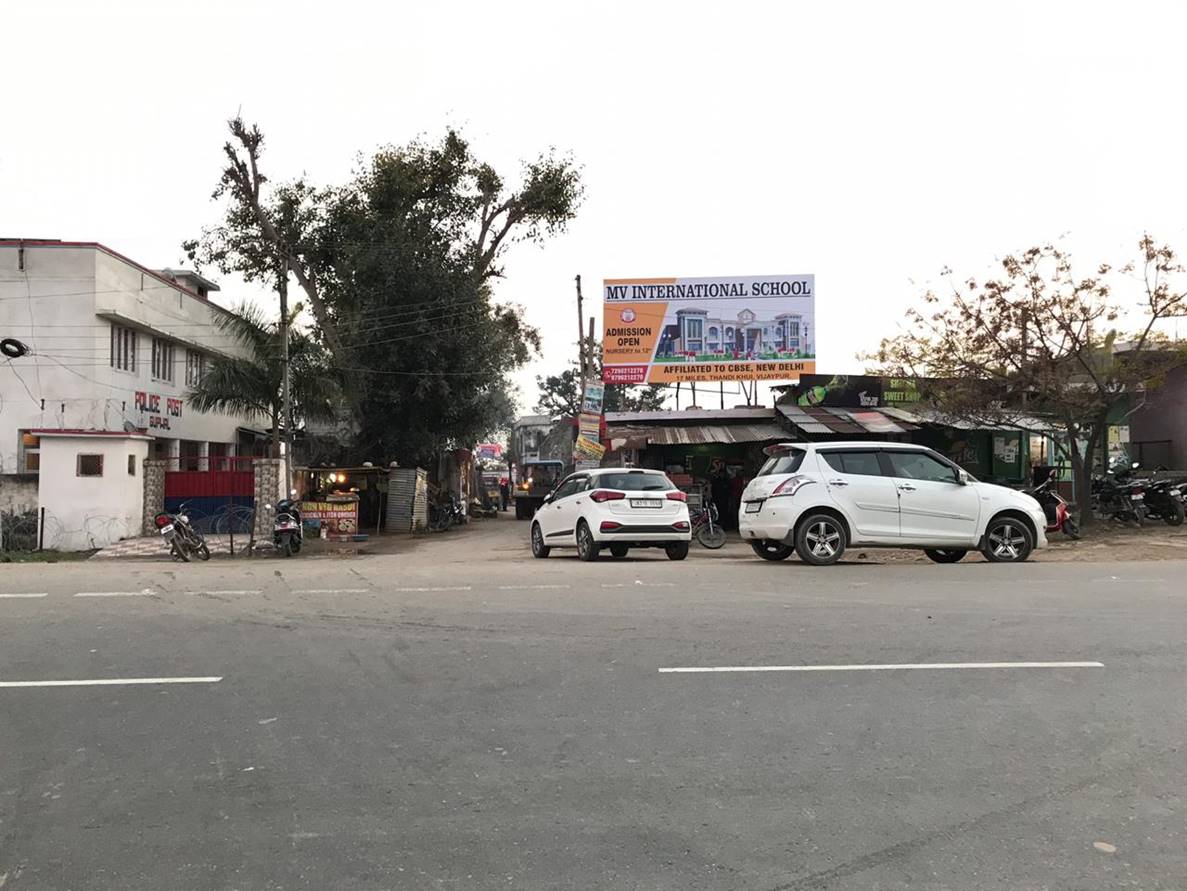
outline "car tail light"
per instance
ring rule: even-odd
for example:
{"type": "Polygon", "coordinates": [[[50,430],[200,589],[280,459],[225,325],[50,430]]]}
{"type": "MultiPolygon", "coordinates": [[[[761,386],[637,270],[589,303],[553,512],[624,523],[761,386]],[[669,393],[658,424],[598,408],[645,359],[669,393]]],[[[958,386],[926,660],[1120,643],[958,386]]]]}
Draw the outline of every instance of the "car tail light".
{"type": "Polygon", "coordinates": [[[168,514],[162,513],[155,516],[154,521],[155,524],[158,529],[162,528],[172,522],[172,518],[168,514]]]}
{"type": "Polygon", "coordinates": [[[672,528],[679,531],[685,531],[689,530],[690,526],[689,522],[685,521],[679,521],[674,523],[672,528]]]}
{"type": "Polygon", "coordinates": [[[617,491],[599,489],[592,492],[590,496],[591,500],[597,503],[603,503],[612,500],[621,500],[625,498],[625,493],[617,491]]]}
{"type": "Polygon", "coordinates": [[[793,496],[798,490],[806,485],[816,482],[808,477],[800,475],[792,475],[777,486],[772,492],[770,497],[783,496],[793,496]]]}
{"type": "Polygon", "coordinates": [[[666,499],[679,502],[687,502],[687,495],[682,491],[671,491],[666,494],[666,499]]]}
{"type": "Polygon", "coordinates": [[[622,524],[614,521],[602,521],[600,525],[600,531],[605,532],[611,532],[621,528],[622,524]]]}

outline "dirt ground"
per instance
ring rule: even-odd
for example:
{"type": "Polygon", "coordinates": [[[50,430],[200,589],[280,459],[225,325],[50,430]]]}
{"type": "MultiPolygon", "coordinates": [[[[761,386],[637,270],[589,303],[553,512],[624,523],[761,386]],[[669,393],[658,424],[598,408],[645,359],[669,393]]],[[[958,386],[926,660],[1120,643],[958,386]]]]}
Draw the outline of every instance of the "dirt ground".
{"type": "MultiPolygon", "coordinates": [[[[446,563],[480,560],[513,561],[531,560],[528,538],[528,524],[509,514],[500,514],[496,519],[475,519],[464,526],[444,533],[408,535],[381,535],[358,547],[359,555],[405,554],[446,563]]],[[[1081,540],[1073,541],[1060,534],[1050,537],[1048,548],[1035,552],[1032,559],[1038,562],[1095,562],[1187,559],[1187,525],[1175,528],[1151,521],[1141,528],[1124,527],[1114,522],[1103,522],[1091,528],[1081,540]]],[[[850,548],[845,562],[894,563],[929,562],[922,552],[913,550],[850,548]]],[[[694,543],[690,559],[754,559],[749,546],[732,532],[727,545],[712,552],[694,543]]],[[[978,553],[965,558],[971,561],[983,559],[978,553]]]]}

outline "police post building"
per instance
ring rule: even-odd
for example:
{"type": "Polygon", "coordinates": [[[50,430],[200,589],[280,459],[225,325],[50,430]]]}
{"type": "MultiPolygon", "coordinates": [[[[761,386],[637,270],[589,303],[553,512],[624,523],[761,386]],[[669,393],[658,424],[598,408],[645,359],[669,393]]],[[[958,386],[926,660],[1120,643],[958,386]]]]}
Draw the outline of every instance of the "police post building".
{"type": "Polygon", "coordinates": [[[16,338],[29,348],[27,356],[0,360],[0,510],[12,513],[52,504],[55,511],[89,512],[104,518],[84,529],[79,517],[58,516],[59,547],[96,547],[139,532],[142,519],[132,494],[143,490],[142,459],[165,458],[196,465],[204,459],[253,453],[257,419],[194,411],[187,403],[186,391],[201,379],[214,356],[241,354],[241,348],[215,324],[227,311],[209,300],[217,285],[190,271],[150,269],[96,242],[5,239],[0,240],[0,337],[16,338]],[[55,462],[52,473],[46,465],[51,454],[55,462]]]}

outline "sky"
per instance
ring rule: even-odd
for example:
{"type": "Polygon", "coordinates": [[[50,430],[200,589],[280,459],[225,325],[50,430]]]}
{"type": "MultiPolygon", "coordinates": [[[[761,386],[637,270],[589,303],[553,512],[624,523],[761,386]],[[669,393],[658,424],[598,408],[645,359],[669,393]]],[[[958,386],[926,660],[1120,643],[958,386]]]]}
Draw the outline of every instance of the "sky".
{"type": "MultiPolygon", "coordinates": [[[[0,236],[96,240],[153,268],[183,264],[180,243],[219,219],[210,195],[217,179],[226,120],[239,112],[266,132],[266,168],[276,180],[302,175],[324,185],[346,181],[361,154],[459,127],[480,156],[508,175],[548,146],[571,153],[582,166],[587,199],[567,232],[542,246],[515,246],[496,296],[522,305],[543,336],[542,355],[518,376],[525,411],[535,403],[534,375],[559,372],[576,352],[574,275],[582,275],[588,310],[599,315],[602,278],[815,273],[818,371],[838,374],[863,370],[858,354],[901,329],[905,312],[948,266],[959,275],[984,276],[1003,255],[1038,243],[1057,242],[1087,266],[1130,259],[1143,230],[1187,252],[1187,176],[1181,40],[1187,29],[1187,3],[784,2],[412,3],[117,0],[104,4],[43,0],[6,9],[0,47],[0,78],[7,88],[0,123],[0,236]]],[[[259,291],[223,277],[224,300],[258,299],[259,291]]]]}

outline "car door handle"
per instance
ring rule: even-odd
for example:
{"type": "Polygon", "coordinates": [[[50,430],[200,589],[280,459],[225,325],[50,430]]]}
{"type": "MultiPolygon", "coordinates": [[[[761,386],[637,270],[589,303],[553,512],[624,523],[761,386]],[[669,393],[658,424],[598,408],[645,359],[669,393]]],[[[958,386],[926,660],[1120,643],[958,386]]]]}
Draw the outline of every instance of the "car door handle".
{"type": "Polygon", "coordinates": [[[843,487],[849,485],[848,482],[842,479],[828,479],[828,484],[832,486],[843,487]]]}
{"type": "Polygon", "coordinates": [[[898,486],[900,491],[916,491],[916,487],[910,484],[903,484],[898,486]]]}

